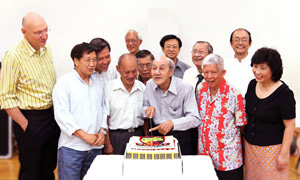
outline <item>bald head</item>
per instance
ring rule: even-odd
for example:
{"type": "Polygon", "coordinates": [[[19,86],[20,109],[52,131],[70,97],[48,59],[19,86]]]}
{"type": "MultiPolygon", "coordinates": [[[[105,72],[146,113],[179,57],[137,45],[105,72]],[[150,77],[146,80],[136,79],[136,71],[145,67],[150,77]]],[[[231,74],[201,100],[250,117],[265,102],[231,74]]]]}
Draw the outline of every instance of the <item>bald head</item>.
{"type": "Polygon", "coordinates": [[[121,80],[124,86],[128,92],[130,92],[132,87],[133,87],[135,80],[137,77],[137,62],[135,56],[134,56],[131,54],[127,53],[120,56],[118,63],[117,69],[121,76],[121,80]]]}
{"type": "Polygon", "coordinates": [[[29,43],[35,50],[39,52],[41,47],[44,47],[46,44],[48,37],[48,26],[46,22],[43,17],[42,17],[38,14],[34,12],[29,12],[23,17],[22,24],[22,29],[21,29],[24,36],[29,43]]]}
{"type": "Polygon", "coordinates": [[[29,28],[33,25],[38,25],[42,23],[46,23],[46,22],[43,17],[38,14],[38,13],[33,12],[29,12],[23,17],[22,22],[22,27],[25,28],[29,28]]]}

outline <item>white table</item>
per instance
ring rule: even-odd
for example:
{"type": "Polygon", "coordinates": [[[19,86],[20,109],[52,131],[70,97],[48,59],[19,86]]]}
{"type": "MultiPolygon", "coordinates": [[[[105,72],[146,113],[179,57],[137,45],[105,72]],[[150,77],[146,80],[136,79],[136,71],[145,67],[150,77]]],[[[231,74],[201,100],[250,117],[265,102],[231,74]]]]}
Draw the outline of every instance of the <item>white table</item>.
{"type": "Polygon", "coordinates": [[[132,180],[137,179],[159,179],[163,176],[159,175],[153,172],[161,171],[165,172],[166,177],[174,179],[188,179],[198,177],[197,179],[209,179],[211,180],[218,179],[215,172],[213,167],[212,162],[209,156],[203,156],[199,155],[193,156],[182,156],[182,160],[181,162],[183,167],[181,172],[176,166],[174,160],[125,160],[128,161],[136,161],[136,163],[129,164],[124,163],[124,155],[98,155],[95,159],[83,180],[98,180],[103,178],[118,179],[128,179],[132,180]],[[124,168],[124,164],[126,164],[128,172],[128,168],[131,170],[130,175],[123,175],[124,168]],[[137,171],[136,175],[132,176],[133,171],[137,171]],[[147,166],[151,165],[151,168],[147,168],[147,166]],[[163,168],[159,167],[163,164],[163,168]],[[133,167],[127,167],[130,165],[133,167]]]}

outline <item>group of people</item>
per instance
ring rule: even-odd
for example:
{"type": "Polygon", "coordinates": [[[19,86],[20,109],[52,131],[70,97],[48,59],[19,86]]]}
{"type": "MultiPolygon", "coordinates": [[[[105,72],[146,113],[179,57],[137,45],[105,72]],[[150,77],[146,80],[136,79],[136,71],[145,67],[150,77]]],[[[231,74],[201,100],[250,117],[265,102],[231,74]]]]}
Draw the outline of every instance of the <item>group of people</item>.
{"type": "Polygon", "coordinates": [[[262,179],[287,179],[288,173],[289,151],[295,127],[295,101],[293,93],[284,82],[280,80],[283,72],[281,56],[276,50],[268,48],[258,49],[253,56],[248,53],[252,41],[250,32],[242,28],[234,30],[230,37],[230,43],[235,53],[234,58],[224,61],[222,57],[213,53],[213,46],[207,41],[197,41],[192,48],[192,68],[177,58],[183,43],[180,38],[172,34],[164,36],[159,43],[165,56],[154,58],[150,51],[139,48],[143,41],[138,32],[130,29],[125,36],[125,42],[129,52],[121,55],[115,68],[110,65],[111,59],[110,55],[111,47],[104,38],[96,38],[87,43],[82,43],[73,47],[71,54],[75,69],[61,77],[57,81],[50,48],[46,43],[48,38],[48,27],[46,21],[38,13],[30,12],[23,17],[22,26],[23,39],[6,53],[2,61],[2,69],[0,83],[0,105],[14,119],[13,128],[19,149],[20,170],[18,179],[54,179],[53,171],[56,166],[58,153],[58,179],[82,179],[96,156],[103,154],[124,154],[126,144],[131,136],[157,136],[172,135],[178,139],[182,155],[207,155],[211,157],[218,179],[262,179]]]}

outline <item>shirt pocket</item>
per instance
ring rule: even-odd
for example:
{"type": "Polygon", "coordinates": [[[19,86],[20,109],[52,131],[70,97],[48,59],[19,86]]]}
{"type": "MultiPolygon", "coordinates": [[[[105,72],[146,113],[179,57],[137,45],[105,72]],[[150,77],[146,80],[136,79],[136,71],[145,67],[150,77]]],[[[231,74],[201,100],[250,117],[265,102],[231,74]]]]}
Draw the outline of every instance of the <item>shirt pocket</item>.
{"type": "Polygon", "coordinates": [[[169,113],[171,116],[172,117],[177,117],[181,116],[182,112],[181,107],[179,104],[170,103],[168,109],[169,113]]]}

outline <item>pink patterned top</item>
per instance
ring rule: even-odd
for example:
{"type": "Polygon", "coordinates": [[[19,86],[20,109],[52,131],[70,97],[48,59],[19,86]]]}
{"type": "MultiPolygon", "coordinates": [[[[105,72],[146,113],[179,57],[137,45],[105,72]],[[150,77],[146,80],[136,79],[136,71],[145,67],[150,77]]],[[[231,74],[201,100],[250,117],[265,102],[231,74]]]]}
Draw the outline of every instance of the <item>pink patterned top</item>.
{"type": "Polygon", "coordinates": [[[200,83],[199,103],[198,105],[201,123],[198,129],[199,133],[198,142],[198,154],[203,155],[209,155],[213,162],[215,168],[222,171],[226,171],[236,169],[243,165],[241,136],[240,131],[240,126],[243,126],[247,124],[245,109],[245,101],[240,91],[223,79],[219,89],[213,100],[211,100],[209,85],[205,82],[200,83]]]}

